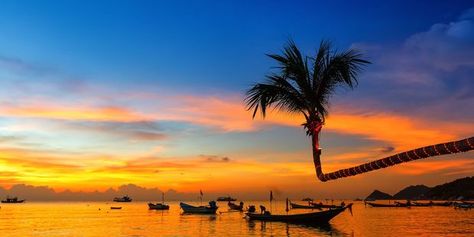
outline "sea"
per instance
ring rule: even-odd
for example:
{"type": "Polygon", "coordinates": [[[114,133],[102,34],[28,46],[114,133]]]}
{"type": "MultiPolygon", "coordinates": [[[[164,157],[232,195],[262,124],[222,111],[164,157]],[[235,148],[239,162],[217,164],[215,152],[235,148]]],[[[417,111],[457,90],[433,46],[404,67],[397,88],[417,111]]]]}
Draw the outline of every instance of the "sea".
{"type": "MultiPolygon", "coordinates": [[[[0,204],[0,236],[5,237],[45,236],[49,237],[62,236],[98,236],[103,237],[128,236],[132,237],[145,236],[398,236],[474,236],[474,209],[466,210],[449,207],[377,208],[365,206],[363,202],[353,202],[352,214],[347,210],[333,219],[326,225],[305,225],[270,222],[248,221],[241,212],[229,212],[225,202],[218,202],[219,208],[216,215],[201,215],[183,214],[179,207],[179,202],[169,202],[170,210],[165,211],[149,210],[146,202],[117,203],[111,202],[27,202],[20,204],[0,204]],[[122,207],[120,210],[111,210],[112,205],[122,207]]],[[[265,202],[257,201],[247,201],[244,205],[263,205],[273,213],[286,213],[286,205],[284,201],[265,202]]],[[[288,214],[306,212],[312,210],[290,210],[288,214]]],[[[199,205],[199,201],[188,203],[199,205]]],[[[348,203],[353,201],[344,201],[348,203]]]]}

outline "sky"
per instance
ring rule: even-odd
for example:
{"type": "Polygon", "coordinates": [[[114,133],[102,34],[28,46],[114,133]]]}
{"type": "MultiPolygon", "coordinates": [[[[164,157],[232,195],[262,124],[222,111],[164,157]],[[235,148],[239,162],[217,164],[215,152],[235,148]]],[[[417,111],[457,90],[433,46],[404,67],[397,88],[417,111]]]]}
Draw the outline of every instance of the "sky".
{"type": "Polygon", "coordinates": [[[185,193],[231,194],[248,198],[261,198],[271,190],[281,197],[351,198],[365,196],[375,188],[392,193],[408,185],[423,184],[431,186],[474,174],[473,152],[417,161],[349,178],[323,183],[316,179],[312,162],[310,141],[301,125],[304,121],[301,117],[273,111],[264,119],[258,117],[253,120],[243,101],[246,89],[273,71],[275,64],[266,54],[280,52],[287,41],[292,38],[306,55],[314,55],[321,40],[329,39],[338,50],[359,49],[371,63],[359,77],[359,86],[352,91],[340,90],[332,97],[330,112],[321,136],[323,171],[330,172],[421,146],[470,137],[474,133],[474,4],[470,1],[365,1],[357,3],[342,1],[0,1],[0,188],[7,190],[17,185],[42,186],[58,192],[69,190],[76,192],[104,191],[131,183],[147,189],[170,190],[185,193]]]}

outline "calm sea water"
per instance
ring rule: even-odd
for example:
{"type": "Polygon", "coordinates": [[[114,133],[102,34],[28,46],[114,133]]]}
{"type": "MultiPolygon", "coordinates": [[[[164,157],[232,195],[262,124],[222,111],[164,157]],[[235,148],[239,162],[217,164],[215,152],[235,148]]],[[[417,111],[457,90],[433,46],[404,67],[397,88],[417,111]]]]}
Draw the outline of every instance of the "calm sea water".
{"type": "MultiPolygon", "coordinates": [[[[353,216],[347,211],[333,219],[328,226],[318,227],[281,223],[273,223],[251,222],[243,218],[243,214],[237,212],[225,213],[214,215],[182,215],[177,202],[170,202],[170,211],[157,211],[149,210],[145,202],[122,203],[86,202],[37,203],[31,202],[22,204],[2,204],[0,211],[0,236],[4,237],[9,236],[21,237],[26,236],[103,236],[109,237],[118,236],[399,236],[474,236],[474,210],[456,210],[451,207],[386,208],[377,208],[365,207],[363,203],[355,202],[353,209],[353,216]],[[111,210],[110,206],[122,206],[122,210],[111,210]]],[[[272,208],[274,213],[284,212],[285,206],[284,202],[274,202],[272,208]]],[[[220,202],[218,213],[227,211],[226,202],[220,202]]],[[[261,202],[248,202],[252,204],[261,204],[261,202]]],[[[268,210],[270,205],[266,203],[268,210]]]]}

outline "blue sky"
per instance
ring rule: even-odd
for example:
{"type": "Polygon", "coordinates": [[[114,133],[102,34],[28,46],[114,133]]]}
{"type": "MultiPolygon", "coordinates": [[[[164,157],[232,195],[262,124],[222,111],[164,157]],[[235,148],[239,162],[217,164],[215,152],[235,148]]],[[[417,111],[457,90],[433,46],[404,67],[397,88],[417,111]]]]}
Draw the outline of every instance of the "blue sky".
{"type": "MultiPolygon", "coordinates": [[[[304,52],[310,55],[315,52],[321,39],[331,39],[337,49],[358,48],[372,63],[360,77],[360,85],[355,91],[339,91],[333,99],[330,118],[323,131],[322,145],[325,149],[327,170],[333,170],[377,158],[387,153],[473,135],[474,110],[464,109],[474,106],[474,4],[469,1],[367,1],[363,2],[333,1],[24,1],[1,1],[0,6],[0,139],[0,180],[7,185],[22,183],[63,188],[104,189],[103,183],[116,186],[129,182],[153,188],[158,179],[165,189],[192,190],[204,185],[216,192],[223,190],[224,185],[212,183],[216,176],[227,182],[236,182],[235,174],[239,169],[249,177],[261,178],[260,182],[252,184],[254,188],[287,187],[303,181],[312,191],[325,186],[314,181],[308,140],[297,118],[271,116],[266,120],[253,120],[244,108],[243,95],[251,84],[262,80],[275,64],[264,54],[279,52],[287,40],[292,38],[304,52]],[[85,173],[91,173],[88,183],[78,177],[85,173]],[[209,169],[217,170],[211,179],[209,169]],[[36,178],[50,171],[50,176],[36,178]]],[[[375,172],[362,177],[363,189],[351,190],[349,182],[342,181],[324,194],[358,195],[378,185],[395,190],[404,185],[419,182],[433,184],[472,174],[472,155],[458,155],[375,172]],[[391,185],[375,182],[379,177],[394,181],[391,185]]],[[[243,189],[250,184],[248,180],[238,187],[243,189]]]]}
{"type": "Polygon", "coordinates": [[[271,63],[263,54],[278,51],[286,40],[291,37],[307,52],[312,52],[322,38],[333,39],[339,47],[347,47],[356,42],[397,44],[412,34],[426,29],[436,22],[449,22],[455,19],[466,9],[470,7],[469,1],[406,1],[381,2],[375,1],[360,3],[341,1],[320,2],[315,1],[161,1],[48,1],[2,1],[0,27],[1,31],[0,48],[3,56],[18,58],[78,76],[101,82],[145,83],[150,82],[166,86],[189,87],[210,90],[221,88],[228,90],[244,89],[267,71],[271,63]]]}

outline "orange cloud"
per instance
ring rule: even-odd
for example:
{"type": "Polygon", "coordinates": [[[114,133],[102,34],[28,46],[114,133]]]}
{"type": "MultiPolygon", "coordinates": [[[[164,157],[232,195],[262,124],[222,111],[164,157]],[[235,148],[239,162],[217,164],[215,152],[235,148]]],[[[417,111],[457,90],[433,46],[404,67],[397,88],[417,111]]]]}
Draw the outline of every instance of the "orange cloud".
{"type": "Polygon", "coordinates": [[[69,106],[57,104],[52,105],[50,104],[43,104],[39,103],[35,105],[25,106],[16,105],[2,106],[0,108],[0,113],[6,116],[17,117],[22,117],[45,118],[52,119],[75,120],[100,121],[132,122],[146,120],[145,117],[126,108],[115,106],[90,107],[76,106],[69,106]]]}

